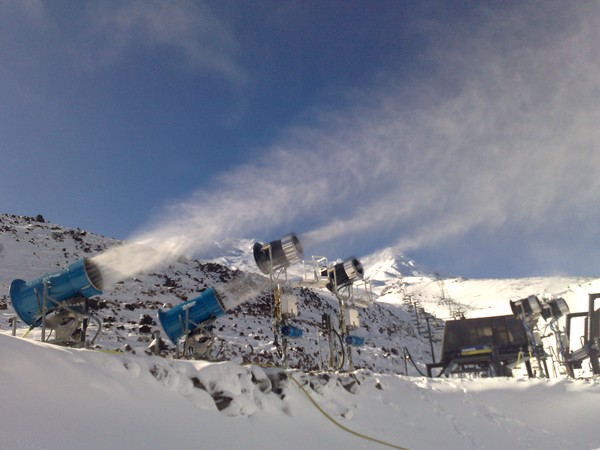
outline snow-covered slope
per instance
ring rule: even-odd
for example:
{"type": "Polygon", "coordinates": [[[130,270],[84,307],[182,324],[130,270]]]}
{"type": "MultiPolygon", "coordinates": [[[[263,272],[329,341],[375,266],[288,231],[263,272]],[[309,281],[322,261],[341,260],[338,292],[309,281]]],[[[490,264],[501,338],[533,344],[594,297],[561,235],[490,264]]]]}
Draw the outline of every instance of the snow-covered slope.
{"type": "Polygon", "coordinates": [[[3,363],[0,367],[0,396],[2,403],[0,422],[0,447],[8,449],[168,449],[185,447],[218,449],[315,448],[379,449],[386,448],[433,449],[494,449],[517,448],[562,449],[591,449],[600,446],[600,436],[597,431],[600,385],[597,381],[500,379],[428,379],[376,374],[360,371],[354,374],[311,374],[227,363],[214,364],[126,354],[116,355],[87,350],[67,349],[0,334],[0,349],[3,363]]]}
{"type": "MultiPolygon", "coordinates": [[[[257,274],[251,251],[253,240],[231,240],[215,243],[215,249],[223,249],[223,255],[204,261],[181,258],[124,280],[107,290],[92,304],[96,314],[102,323],[102,329],[95,343],[100,348],[114,350],[127,348],[137,352],[144,351],[151,341],[153,330],[160,330],[156,316],[158,308],[168,308],[195,297],[208,288],[226,289],[229,283],[242,275],[266,284],[267,278],[257,274]]],[[[0,280],[4,294],[2,300],[5,309],[0,317],[0,326],[7,328],[14,311],[8,305],[8,287],[12,279],[19,278],[28,280],[65,268],[68,264],[85,257],[91,257],[121,243],[88,232],[64,228],[54,224],[37,222],[32,218],[3,215],[0,219],[3,231],[0,235],[3,265],[0,269],[0,280]]],[[[367,344],[356,352],[353,359],[356,366],[382,372],[398,372],[406,369],[400,358],[403,347],[410,347],[415,354],[428,354],[428,345],[416,333],[409,315],[399,306],[372,302],[368,307],[360,309],[363,336],[367,338],[367,344]]],[[[270,302],[266,290],[216,321],[216,333],[227,342],[224,354],[229,359],[240,362],[275,363],[277,358],[271,329],[270,302]]],[[[300,269],[293,279],[292,290],[299,302],[295,324],[303,329],[305,338],[294,342],[290,352],[290,366],[314,371],[325,363],[325,342],[319,332],[322,313],[336,314],[338,301],[324,288],[309,287],[303,284],[300,269]]],[[[167,354],[173,355],[175,348],[170,344],[167,354]]],[[[19,333],[23,334],[27,328],[22,324],[19,333]]]]}
{"type": "MultiPolygon", "coordinates": [[[[560,294],[567,299],[573,311],[585,310],[588,293],[600,287],[595,281],[587,278],[560,277],[521,279],[473,280],[459,278],[445,279],[429,274],[415,262],[388,249],[362,259],[366,276],[372,286],[375,299],[368,307],[359,309],[362,335],[367,338],[367,345],[355,355],[356,366],[382,372],[406,373],[407,368],[401,356],[405,347],[421,365],[432,360],[424,331],[424,318],[433,318],[434,352],[439,350],[443,320],[460,316],[475,317],[510,313],[509,301],[529,296],[560,294]]],[[[156,322],[157,309],[169,307],[196,296],[209,287],[221,288],[243,273],[258,283],[267,279],[256,269],[251,250],[253,239],[226,239],[214,244],[212,259],[202,261],[180,258],[125,280],[105,291],[93,305],[103,326],[96,343],[99,347],[113,350],[127,348],[142,352],[151,341],[152,331],[161,329],[156,322]]],[[[57,271],[82,258],[92,257],[121,242],[78,229],[72,229],[22,216],[0,215],[0,309],[0,326],[7,327],[13,313],[8,300],[8,286],[14,278],[31,280],[47,273],[57,271]]],[[[270,302],[267,294],[263,292],[217,321],[218,334],[226,341],[228,359],[274,363],[273,337],[270,327],[270,302]]],[[[296,324],[303,328],[305,339],[296,342],[291,355],[293,367],[311,370],[318,368],[323,359],[319,354],[320,346],[325,345],[318,333],[323,312],[335,314],[338,301],[325,289],[303,282],[303,267],[295,267],[290,274],[300,304],[296,324]]]]}
{"type": "Polygon", "coordinates": [[[424,379],[403,357],[406,347],[422,371],[431,358],[424,319],[432,324],[434,352],[438,355],[444,320],[459,315],[471,317],[510,313],[509,301],[537,294],[564,296],[573,310],[584,310],[588,293],[600,291],[600,280],[570,277],[498,280],[441,279],[390,249],[361,260],[377,298],[359,312],[365,344],[353,359],[358,370],[352,373],[312,373],[324,360],[325,339],[318,334],[322,312],[336,312],[338,302],[326,289],[302,282],[302,269],[292,271],[299,312],[295,322],[305,333],[291,348],[291,371],[279,369],[272,335],[268,294],[260,293],[218,320],[215,332],[224,340],[227,363],[174,360],[172,345],[162,358],[145,354],[153,330],[158,330],[156,310],[192,298],[209,287],[222,288],[241,277],[263,283],[266,279],[255,269],[251,251],[252,240],[229,239],[216,243],[212,259],[198,260],[181,258],[121,282],[105,291],[93,305],[102,325],[94,350],[64,348],[39,342],[38,329],[21,339],[27,328],[20,323],[15,337],[11,337],[9,319],[14,316],[8,296],[9,283],[16,278],[31,280],[122,243],[113,239],[20,216],[0,215],[0,391],[3,406],[0,421],[0,448],[171,448],[190,445],[212,448],[304,448],[308,446],[338,448],[506,448],[600,448],[595,418],[600,411],[598,380],[458,379],[424,379]]]}

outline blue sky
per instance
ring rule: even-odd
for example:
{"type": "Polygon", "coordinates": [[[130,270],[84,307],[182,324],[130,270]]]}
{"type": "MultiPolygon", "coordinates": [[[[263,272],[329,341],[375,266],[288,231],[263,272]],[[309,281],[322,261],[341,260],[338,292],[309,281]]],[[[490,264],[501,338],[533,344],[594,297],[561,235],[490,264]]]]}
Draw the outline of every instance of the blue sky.
{"type": "Polygon", "coordinates": [[[200,256],[210,251],[212,241],[228,237],[250,237],[267,242],[293,230],[302,237],[307,253],[335,258],[360,257],[390,246],[433,270],[470,277],[499,277],[562,274],[598,276],[600,132],[600,3],[589,1],[440,2],[380,1],[84,1],[0,0],[0,202],[2,212],[29,215],[43,214],[49,221],[123,239],[168,242],[172,249],[200,256]]]}

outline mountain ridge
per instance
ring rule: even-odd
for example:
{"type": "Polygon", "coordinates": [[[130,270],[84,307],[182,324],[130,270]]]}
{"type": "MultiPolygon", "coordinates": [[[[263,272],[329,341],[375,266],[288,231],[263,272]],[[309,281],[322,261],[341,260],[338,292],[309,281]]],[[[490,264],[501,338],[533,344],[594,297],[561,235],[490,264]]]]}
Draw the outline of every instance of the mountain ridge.
{"type": "MultiPolygon", "coordinates": [[[[237,251],[224,251],[225,255],[211,260],[180,258],[118,283],[94,301],[95,312],[103,326],[95,345],[110,350],[121,350],[125,347],[141,352],[152,342],[152,331],[161,330],[155,315],[160,308],[169,308],[194,297],[210,287],[225,291],[229,282],[243,272],[263,281],[267,279],[251,268],[252,255],[249,249],[244,253],[238,244],[250,244],[251,240],[239,240],[234,247],[237,251]]],[[[77,229],[71,229],[47,222],[38,222],[33,218],[24,216],[0,215],[0,244],[3,248],[0,281],[3,291],[7,292],[11,280],[18,278],[28,281],[58,270],[79,259],[92,257],[122,242],[77,229]]],[[[396,305],[383,305],[373,302],[360,310],[362,330],[370,344],[355,352],[356,363],[370,369],[380,371],[399,371],[401,365],[398,360],[402,348],[408,344],[420,353],[427,348],[416,335],[409,315],[396,305]]],[[[263,292],[215,321],[216,333],[226,342],[226,352],[232,360],[253,361],[267,364],[278,363],[271,328],[269,297],[263,292]]],[[[304,339],[292,343],[289,362],[292,366],[314,370],[323,364],[324,358],[319,355],[323,339],[319,334],[322,313],[337,314],[337,300],[328,290],[307,285],[295,279],[291,290],[297,298],[299,313],[293,322],[304,330],[304,339]]],[[[0,327],[8,329],[12,313],[6,293],[2,299],[6,307],[0,318],[0,327]]],[[[167,354],[173,354],[174,349],[170,344],[167,354]]]]}
{"type": "MultiPolygon", "coordinates": [[[[427,337],[422,333],[423,319],[429,315],[441,323],[458,315],[470,317],[499,314],[510,314],[509,301],[535,294],[565,293],[574,310],[582,309],[586,293],[599,287],[594,279],[582,277],[555,277],[528,279],[472,280],[461,278],[442,278],[428,273],[416,263],[391,249],[385,249],[361,260],[373,289],[373,297],[364,308],[358,308],[361,326],[358,331],[366,338],[367,345],[356,352],[356,364],[375,371],[407,372],[400,356],[404,348],[408,348],[422,366],[432,358],[427,337]],[[421,314],[414,314],[415,309],[421,310],[421,314]]],[[[140,352],[150,344],[153,331],[161,330],[156,315],[159,308],[169,308],[194,297],[209,288],[226,289],[227,283],[243,274],[262,283],[268,281],[255,266],[251,250],[253,240],[228,238],[216,243],[214,258],[205,260],[179,258],[122,281],[102,294],[94,303],[103,326],[96,345],[111,350],[121,350],[126,346],[140,352]]],[[[0,214],[0,287],[5,294],[0,294],[0,328],[8,329],[12,313],[8,293],[10,282],[18,277],[27,281],[64,268],[77,260],[94,256],[124,242],[78,229],[64,227],[32,217],[0,214]]],[[[217,334],[225,341],[228,355],[234,360],[277,363],[271,326],[269,294],[262,292],[216,321],[217,334]]],[[[313,370],[323,364],[324,358],[319,355],[320,347],[326,343],[320,334],[321,316],[324,312],[335,316],[339,302],[330,292],[313,284],[303,282],[301,267],[290,268],[292,291],[297,298],[299,313],[293,322],[303,329],[305,338],[293,342],[291,365],[313,370]]],[[[435,329],[434,334],[434,352],[439,353],[442,329],[435,329]]]]}

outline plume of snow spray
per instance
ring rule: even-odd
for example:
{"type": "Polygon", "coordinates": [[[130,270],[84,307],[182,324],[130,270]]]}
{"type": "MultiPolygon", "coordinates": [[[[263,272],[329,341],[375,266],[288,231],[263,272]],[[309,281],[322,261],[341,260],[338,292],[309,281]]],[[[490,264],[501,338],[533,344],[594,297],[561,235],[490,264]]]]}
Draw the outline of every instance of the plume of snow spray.
{"type": "MultiPolygon", "coordinates": [[[[305,247],[315,246],[313,254],[323,254],[318,247],[324,245],[336,256],[357,253],[347,242],[369,241],[370,250],[397,244],[399,250],[419,249],[465,235],[477,227],[491,233],[507,225],[527,235],[547,226],[557,230],[570,226],[574,217],[585,231],[598,220],[597,210],[588,206],[600,203],[600,181],[595,172],[600,163],[599,140],[600,67],[594,62],[600,59],[600,29],[592,24],[587,5],[572,11],[565,26],[548,35],[544,26],[533,30],[506,12],[505,20],[484,21],[471,32],[467,41],[451,29],[438,30],[446,47],[430,49],[432,76],[399,83],[390,81],[342,112],[323,114],[319,124],[311,128],[293,127],[276,147],[271,148],[257,164],[243,166],[214,179],[188,200],[168,208],[164,220],[133,237],[135,243],[98,257],[98,263],[115,271],[116,277],[129,276],[182,254],[202,255],[215,241],[229,237],[270,234],[283,228],[299,230],[306,239],[305,247]],[[500,35],[504,45],[489,45],[500,35]],[[151,247],[156,253],[140,249],[139,243],[151,247]]],[[[539,17],[540,23],[553,17],[539,17]]]]}

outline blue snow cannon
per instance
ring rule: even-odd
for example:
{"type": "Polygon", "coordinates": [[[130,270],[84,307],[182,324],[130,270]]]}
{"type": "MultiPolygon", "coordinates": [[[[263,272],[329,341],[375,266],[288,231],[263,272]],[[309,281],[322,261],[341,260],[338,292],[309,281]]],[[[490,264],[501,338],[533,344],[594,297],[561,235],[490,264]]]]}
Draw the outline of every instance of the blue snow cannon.
{"type": "Polygon", "coordinates": [[[177,341],[184,333],[192,331],[199,325],[207,320],[221,316],[225,314],[226,309],[221,298],[214,288],[210,288],[195,298],[182,303],[174,307],[167,311],[158,310],[158,318],[163,329],[172,342],[177,346],[177,341]]]}
{"type": "Polygon", "coordinates": [[[96,264],[89,259],[82,259],[70,265],[63,270],[45,275],[29,282],[19,279],[13,280],[10,286],[10,297],[13,308],[22,321],[28,325],[32,325],[41,317],[44,294],[46,295],[46,311],[49,312],[58,307],[60,303],[78,296],[83,296],[89,298],[102,294],[102,275],[96,264]]]}

